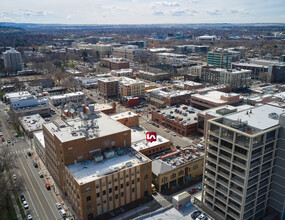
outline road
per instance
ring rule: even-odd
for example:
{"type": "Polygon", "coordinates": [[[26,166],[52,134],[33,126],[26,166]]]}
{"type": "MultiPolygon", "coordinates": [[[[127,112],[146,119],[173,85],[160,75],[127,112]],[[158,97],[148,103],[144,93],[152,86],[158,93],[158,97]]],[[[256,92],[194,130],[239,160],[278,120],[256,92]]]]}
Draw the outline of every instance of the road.
{"type": "Polygon", "coordinates": [[[16,132],[14,130],[7,121],[8,115],[4,110],[5,106],[1,101],[0,106],[0,115],[1,131],[3,134],[3,136],[6,140],[3,144],[7,144],[7,138],[11,140],[13,144],[9,144],[10,153],[17,154],[18,157],[16,162],[19,169],[15,171],[17,178],[23,178],[24,184],[22,189],[22,193],[24,195],[29,206],[29,209],[25,211],[28,214],[32,214],[33,219],[40,220],[62,219],[55,205],[57,201],[52,191],[47,191],[45,187],[45,179],[39,177],[38,173],[40,170],[40,168],[34,168],[33,163],[34,161],[32,157],[26,156],[28,151],[32,151],[28,142],[23,138],[15,138],[13,134],[16,132]]]}

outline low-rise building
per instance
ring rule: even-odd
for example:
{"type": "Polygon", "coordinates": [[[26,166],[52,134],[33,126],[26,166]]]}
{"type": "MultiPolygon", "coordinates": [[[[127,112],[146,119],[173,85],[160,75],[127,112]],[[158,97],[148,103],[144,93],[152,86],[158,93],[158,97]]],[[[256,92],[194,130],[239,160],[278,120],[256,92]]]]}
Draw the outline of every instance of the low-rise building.
{"type": "Polygon", "coordinates": [[[3,101],[9,103],[11,102],[11,99],[14,99],[27,97],[32,96],[30,95],[32,94],[27,91],[22,91],[18,92],[6,93],[3,97],[3,101]]]}
{"type": "Polygon", "coordinates": [[[41,130],[33,132],[33,141],[35,149],[40,158],[45,165],[46,165],[45,150],[45,144],[43,132],[44,131],[41,130]]]}
{"type": "Polygon", "coordinates": [[[139,77],[143,79],[155,82],[158,81],[170,80],[170,74],[168,73],[154,73],[142,71],[139,71],[139,77]]]}
{"type": "Polygon", "coordinates": [[[126,45],[128,46],[119,47],[115,47],[113,50],[113,55],[114,57],[123,58],[131,60],[138,60],[136,61],[142,60],[146,60],[146,59],[149,55],[148,51],[144,49],[140,48],[137,47],[139,46],[131,45],[126,45]]]}
{"type": "Polygon", "coordinates": [[[184,148],[170,153],[162,156],[158,159],[152,161],[152,168],[153,182],[158,192],[163,192],[161,193],[172,191],[180,187],[189,185],[194,183],[202,178],[203,172],[204,153],[198,151],[193,147],[187,147],[189,148],[184,148]]]}
{"type": "Polygon", "coordinates": [[[120,90],[119,90],[121,98],[122,97],[129,96],[133,96],[144,97],[145,93],[145,83],[142,81],[133,79],[126,77],[120,77],[119,79],[118,77],[119,83],[120,90]]]}
{"type": "Polygon", "coordinates": [[[134,73],[133,75],[133,70],[131,69],[120,69],[116,70],[112,70],[111,73],[113,76],[119,77],[123,76],[128,77],[133,77],[134,73]]]}
{"type": "Polygon", "coordinates": [[[51,96],[48,98],[51,105],[56,106],[68,104],[74,107],[81,106],[79,105],[86,104],[86,98],[84,93],[82,92],[71,92],[73,93],[68,93],[59,95],[51,96]]]}
{"type": "Polygon", "coordinates": [[[45,92],[50,96],[58,95],[63,94],[65,94],[67,92],[67,88],[61,87],[54,87],[50,88],[47,88],[43,89],[43,93],[45,92]]]}
{"type": "Polygon", "coordinates": [[[129,62],[125,60],[122,58],[102,58],[100,61],[100,62],[102,66],[113,70],[118,69],[128,69],[130,67],[129,62]]]}
{"type": "Polygon", "coordinates": [[[39,114],[35,114],[33,115],[25,116],[21,118],[19,118],[20,123],[23,130],[28,136],[32,137],[34,132],[41,130],[42,130],[42,125],[45,121],[39,114]]]}
{"type": "Polygon", "coordinates": [[[171,107],[161,110],[152,112],[152,120],[157,123],[183,136],[187,136],[197,131],[197,115],[199,111],[199,110],[189,107],[185,105],[182,105],[178,107],[175,106],[171,107]]]}
{"type": "Polygon", "coordinates": [[[129,97],[122,97],[122,104],[128,107],[131,107],[138,106],[140,102],[139,97],[127,96],[129,97]]]}
{"type": "Polygon", "coordinates": [[[138,114],[136,114],[130,111],[128,111],[126,112],[118,113],[111,115],[110,114],[110,118],[119,122],[130,128],[133,127],[139,126],[139,118],[138,114]]]}
{"type": "Polygon", "coordinates": [[[191,106],[195,107],[202,110],[208,109],[224,105],[232,105],[236,106],[242,104],[243,99],[241,98],[239,94],[235,93],[226,93],[218,91],[210,91],[208,92],[203,93],[199,94],[195,94],[191,96],[191,106]]]}

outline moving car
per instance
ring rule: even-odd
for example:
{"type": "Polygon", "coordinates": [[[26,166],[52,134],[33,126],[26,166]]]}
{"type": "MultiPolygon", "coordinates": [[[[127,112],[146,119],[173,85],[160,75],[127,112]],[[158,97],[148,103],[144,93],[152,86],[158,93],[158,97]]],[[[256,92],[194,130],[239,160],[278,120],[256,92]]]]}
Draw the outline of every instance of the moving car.
{"type": "Polygon", "coordinates": [[[1,139],[3,143],[5,140],[5,138],[3,137],[1,139]]]}
{"type": "Polygon", "coordinates": [[[38,173],[41,179],[42,178],[44,177],[42,172],[38,172],[38,173]]]}
{"type": "Polygon", "coordinates": [[[32,215],[30,213],[27,217],[28,220],[33,220],[32,215]]]}
{"type": "Polygon", "coordinates": [[[58,201],[56,204],[57,209],[60,210],[62,209],[62,207],[60,203],[58,201]]]}
{"type": "Polygon", "coordinates": [[[3,134],[4,133],[0,132],[0,136],[3,136],[3,134]]]}
{"type": "Polygon", "coordinates": [[[196,188],[192,188],[194,189],[190,189],[188,192],[189,194],[193,194],[198,191],[196,188]]]}
{"type": "Polygon", "coordinates": [[[35,168],[38,168],[38,166],[36,162],[34,162],[33,165],[35,168]]]}
{"type": "Polygon", "coordinates": [[[25,201],[23,201],[23,205],[25,210],[29,208],[28,203],[25,201]]]}
{"type": "Polygon", "coordinates": [[[7,143],[11,143],[11,140],[9,139],[7,139],[7,143]]]}
{"type": "Polygon", "coordinates": [[[47,190],[49,191],[51,189],[50,184],[47,184],[45,185],[47,190]]]}
{"type": "Polygon", "coordinates": [[[197,210],[195,210],[191,215],[192,218],[195,219],[199,216],[201,215],[201,211],[197,210]]]}
{"type": "Polygon", "coordinates": [[[32,156],[31,152],[27,152],[28,157],[29,156],[32,156]]]}

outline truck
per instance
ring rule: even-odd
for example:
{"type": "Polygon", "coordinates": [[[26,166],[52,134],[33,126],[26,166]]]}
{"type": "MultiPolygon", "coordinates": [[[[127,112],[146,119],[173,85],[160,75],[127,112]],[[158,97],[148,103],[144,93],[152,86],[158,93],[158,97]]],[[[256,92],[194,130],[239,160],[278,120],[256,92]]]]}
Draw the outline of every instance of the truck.
{"type": "Polygon", "coordinates": [[[152,188],[152,194],[156,194],[157,192],[154,184],[151,184],[152,188]]]}

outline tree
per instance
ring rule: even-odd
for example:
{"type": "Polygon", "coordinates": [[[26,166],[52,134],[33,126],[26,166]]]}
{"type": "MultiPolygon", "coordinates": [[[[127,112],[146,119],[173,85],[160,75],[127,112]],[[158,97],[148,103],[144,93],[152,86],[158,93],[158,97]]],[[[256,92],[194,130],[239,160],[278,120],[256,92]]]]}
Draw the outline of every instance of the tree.
{"type": "Polygon", "coordinates": [[[86,62],[88,58],[88,54],[86,50],[85,49],[82,53],[82,57],[84,62],[86,62]]]}

